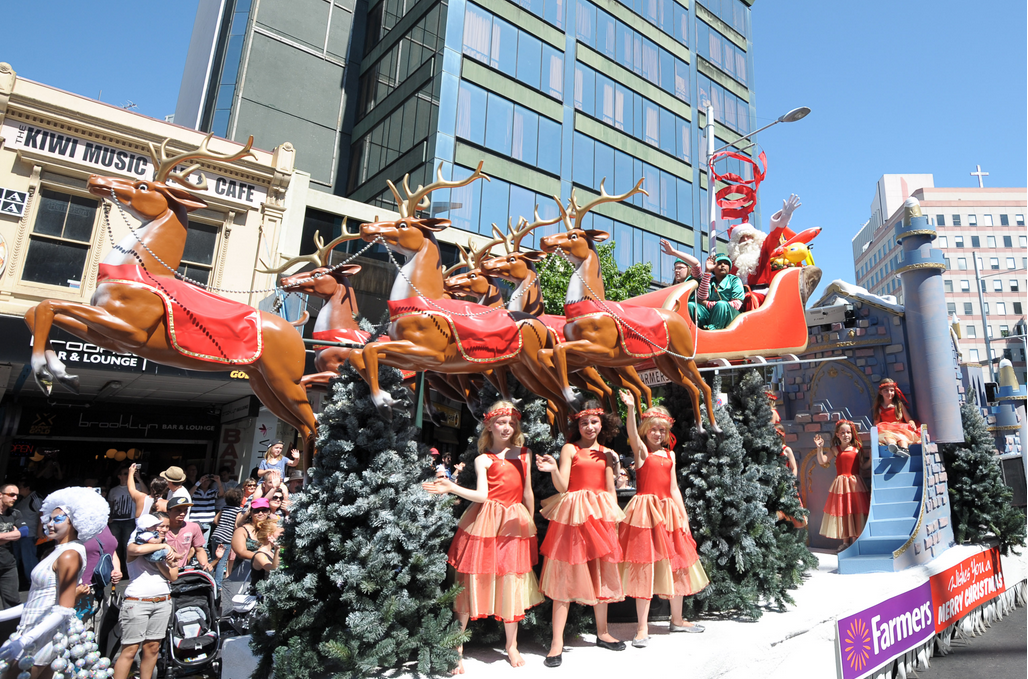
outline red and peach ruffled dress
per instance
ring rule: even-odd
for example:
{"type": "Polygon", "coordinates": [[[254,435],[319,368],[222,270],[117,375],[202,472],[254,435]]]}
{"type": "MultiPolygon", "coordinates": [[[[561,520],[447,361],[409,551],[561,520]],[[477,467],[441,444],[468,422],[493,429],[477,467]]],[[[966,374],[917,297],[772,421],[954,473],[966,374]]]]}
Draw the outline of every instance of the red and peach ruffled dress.
{"type": "Polygon", "coordinates": [[[464,587],[454,602],[456,612],[469,614],[471,619],[495,617],[504,622],[516,622],[524,617],[525,610],[543,601],[533,567],[537,560],[536,529],[532,518],[522,501],[528,461],[526,449],[522,448],[517,460],[511,461],[487,452],[492,462],[487,470],[489,500],[483,503],[474,503],[463,515],[448,553],[448,562],[456,571],[456,582],[464,587]]]}
{"type": "Polygon", "coordinates": [[[619,567],[622,557],[617,525],[624,517],[612,494],[607,491],[606,472],[609,453],[607,449],[585,449],[577,447],[573,458],[567,492],[548,498],[542,502],[541,513],[550,523],[540,551],[546,558],[542,572],[540,588],[543,594],[555,601],[573,602],[590,605],[624,600],[619,567]]]}
{"type": "Polygon", "coordinates": [[[919,444],[921,440],[921,434],[916,424],[902,421],[896,416],[896,408],[893,404],[879,409],[877,426],[879,437],[879,443],[883,445],[906,443],[903,447],[919,444]]]}
{"type": "Polygon", "coordinates": [[[648,455],[643,465],[637,472],[637,493],[625,509],[625,518],[619,526],[619,539],[623,555],[621,570],[623,589],[626,596],[639,599],[664,598],[693,595],[707,587],[708,578],[698,558],[696,546],[685,515],[674,502],[670,495],[672,466],[669,452],[661,450],[648,455]]]}
{"type": "Polygon", "coordinates": [[[869,511],[870,495],[860,476],[860,450],[852,445],[838,453],[836,460],[836,477],[829,489],[829,496],[824,508],[823,519],[819,533],[823,536],[834,539],[845,539],[859,537],[864,527],[869,511]]]}

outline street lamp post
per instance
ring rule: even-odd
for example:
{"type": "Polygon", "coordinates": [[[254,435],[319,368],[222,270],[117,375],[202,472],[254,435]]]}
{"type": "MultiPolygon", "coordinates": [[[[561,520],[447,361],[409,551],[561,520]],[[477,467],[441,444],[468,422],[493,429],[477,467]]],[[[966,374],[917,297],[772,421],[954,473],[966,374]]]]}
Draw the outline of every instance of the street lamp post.
{"type": "MultiPolygon", "coordinates": [[[[979,266],[979,259],[976,249],[972,254],[974,266],[976,287],[982,316],[982,326],[986,352],[986,357],[989,368],[989,373],[990,381],[994,381],[995,375],[992,365],[993,361],[991,350],[991,340],[989,332],[986,309],[983,296],[982,285],[982,278],[992,275],[1001,275],[998,273],[981,276],[979,266]]],[[[1025,353],[1026,361],[1028,361],[1028,337],[1025,340],[1025,353]]],[[[1025,269],[1008,269],[1001,274],[1008,274],[1012,271],[1022,271],[1025,269]]]]}
{"type": "Polygon", "coordinates": [[[714,120],[712,104],[708,99],[705,103],[706,127],[705,126],[708,175],[709,233],[708,256],[716,251],[717,216],[716,189],[713,177],[712,159],[714,155],[775,125],[784,122],[788,123],[800,120],[808,115],[812,110],[808,107],[801,107],[793,109],[779,117],[774,121],[752,132],[740,137],[720,148],[715,149],[714,120]]]}

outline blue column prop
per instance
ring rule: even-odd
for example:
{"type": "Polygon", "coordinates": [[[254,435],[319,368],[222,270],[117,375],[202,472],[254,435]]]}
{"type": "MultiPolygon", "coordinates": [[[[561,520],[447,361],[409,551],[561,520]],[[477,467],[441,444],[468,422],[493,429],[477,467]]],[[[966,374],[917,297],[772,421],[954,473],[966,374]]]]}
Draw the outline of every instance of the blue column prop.
{"type": "Polygon", "coordinates": [[[940,442],[963,442],[955,368],[953,362],[942,274],[946,267],[942,253],[930,245],[937,236],[934,227],[922,213],[917,199],[909,198],[905,203],[905,217],[896,227],[896,238],[903,248],[900,258],[898,272],[902,280],[913,390],[916,401],[916,418],[926,424],[933,440],[940,442]]]}

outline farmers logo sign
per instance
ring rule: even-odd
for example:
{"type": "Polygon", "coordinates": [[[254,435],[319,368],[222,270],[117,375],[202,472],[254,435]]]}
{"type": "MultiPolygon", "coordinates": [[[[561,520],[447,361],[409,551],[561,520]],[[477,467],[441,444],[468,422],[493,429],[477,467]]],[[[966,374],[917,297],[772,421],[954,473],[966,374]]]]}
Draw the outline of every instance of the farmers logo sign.
{"type": "Polygon", "coordinates": [[[931,585],[926,581],[921,586],[877,604],[855,614],[841,619],[837,623],[837,657],[841,679],[854,679],[868,675],[893,659],[930,639],[935,632],[931,585]]]}

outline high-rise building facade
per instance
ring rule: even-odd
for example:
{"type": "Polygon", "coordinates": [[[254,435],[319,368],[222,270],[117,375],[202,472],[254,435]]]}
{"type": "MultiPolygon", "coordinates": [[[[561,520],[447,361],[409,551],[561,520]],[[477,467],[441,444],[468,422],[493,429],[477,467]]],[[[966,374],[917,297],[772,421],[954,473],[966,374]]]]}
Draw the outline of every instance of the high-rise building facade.
{"type": "Polygon", "coordinates": [[[902,201],[911,196],[918,198],[923,212],[934,224],[938,236],[935,247],[943,251],[947,268],[943,275],[948,315],[958,318],[962,361],[988,363],[985,338],[989,337],[994,373],[998,368],[998,360],[1005,357],[1011,360],[1019,380],[1025,381],[1026,271],[1028,267],[1028,228],[1025,223],[1028,190],[1024,188],[935,188],[932,175],[885,175],[878,181],[871,217],[852,240],[856,283],[874,294],[895,296],[902,303],[902,287],[895,273],[898,266],[900,247],[895,240],[895,225],[903,218],[902,201]]]}
{"type": "MultiPolygon", "coordinates": [[[[649,195],[636,195],[624,203],[603,205],[586,218],[588,227],[610,232],[620,266],[651,261],[656,280],[671,280],[671,265],[660,255],[659,238],[667,238],[681,249],[701,251],[706,240],[705,102],[713,103],[718,147],[754,130],[753,67],[749,0],[381,0],[371,3],[264,0],[221,0],[220,34],[198,22],[194,38],[179,107],[203,111],[194,124],[234,138],[258,133],[256,120],[279,121],[278,135],[286,135],[297,147],[299,166],[311,171],[312,186],[385,208],[394,206],[385,181],[410,174],[411,186],[431,182],[441,163],[444,179],[463,179],[482,159],[491,181],[433,194],[432,216],[449,218],[458,230],[485,235],[512,216],[557,215],[553,195],[566,201],[574,188],[582,201],[599,193],[601,182],[609,194],[625,193],[641,178],[649,195]],[[335,69],[291,75],[288,66],[257,55],[274,43],[274,50],[302,51],[289,64],[333,62],[335,69]],[[311,143],[331,172],[309,166],[304,135],[287,127],[316,119],[320,136],[311,143]],[[335,26],[332,11],[351,17],[350,41],[337,57],[328,49],[335,26]],[[330,144],[328,104],[337,104],[336,139],[330,144]],[[323,44],[297,42],[303,24],[307,33],[324,35],[323,44]],[[327,110],[319,118],[303,100],[308,94],[327,110]],[[286,94],[270,92],[284,82],[286,94]]],[[[744,176],[748,169],[735,161],[728,169],[744,176]]],[[[176,122],[190,123],[177,108],[176,122]]],[[[200,12],[220,0],[206,0],[200,12]]],[[[524,242],[533,246],[539,233],[524,242]]]]}

